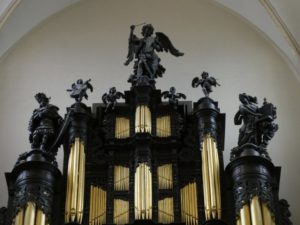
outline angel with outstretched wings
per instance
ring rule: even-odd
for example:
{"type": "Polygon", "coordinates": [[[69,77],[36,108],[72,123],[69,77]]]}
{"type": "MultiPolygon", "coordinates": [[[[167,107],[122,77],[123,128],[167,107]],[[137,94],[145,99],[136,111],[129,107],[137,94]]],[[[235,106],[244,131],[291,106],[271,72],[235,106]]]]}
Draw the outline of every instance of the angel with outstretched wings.
{"type": "Polygon", "coordinates": [[[172,106],[173,104],[174,109],[177,109],[178,104],[178,100],[182,98],[185,99],[186,99],[186,95],[185,95],[181,93],[176,93],[176,89],[175,87],[171,87],[169,91],[163,91],[161,95],[164,99],[169,98],[169,102],[172,106]]]}
{"type": "Polygon", "coordinates": [[[84,82],[83,81],[82,79],[79,79],[76,81],[77,82],[72,84],[71,89],[67,89],[68,92],[70,92],[70,96],[76,100],[76,102],[81,102],[83,98],[88,99],[87,90],[89,89],[92,93],[93,91],[93,87],[90,82],[92,80],[90,79],[84,82]]]}
{"type": "Polygon", "coordinates": [[[142,29],[142,38],[139,38],[133,33],[136,26],[132,25],[130,34],[129,39],[129,47],[128,51],[127,60],[124,64],[129,65],[131,61],[135,60],[134,63],[134,75],[138,77],[143,76],[147,76],[151,79],[154,79],[158,77],[162,77],[163,73],[165,72],[165,68],[160,64],[160,59],[156,53],[162,51],[169,52],[176,57],[185,55],[174,47],[170,40],[164,33],[158,32],[153,37],[154,27],[150,24],[145,24],[142,29]]]}
{"type": "Polygon", "coordinates": [[[212,86],[217,87],[215,86],[220,86],[220,85],[214,77],[209,76],[209,73],[208,73],[204,71],[201,75],[201,79],[197,77],[195,77],[192,81],[192,87],[196,88],[197,87],[200,85],[202,88],[203,92],[205,96],[205,97],[209,97],[209,95],[212,91],[212,86]]]}
{"type": "Polygon", "coordinates": [[[102,100],[103,102],[106,106],[105,112],[107,112],[109,110],[114,110],[116,104],[118,99],[123,98],[125,98],[125,95],[122,93],[117,91],[115,87],[113,87],[109,89],[109,93],[106,93],[102,95],[102,100]]]}

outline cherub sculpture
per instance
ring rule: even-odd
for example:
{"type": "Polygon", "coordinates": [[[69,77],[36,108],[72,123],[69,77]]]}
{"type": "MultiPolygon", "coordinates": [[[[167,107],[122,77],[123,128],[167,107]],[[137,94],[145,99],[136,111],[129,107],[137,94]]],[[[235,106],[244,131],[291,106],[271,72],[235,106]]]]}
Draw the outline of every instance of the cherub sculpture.
{"type": "Polygon", "coordinates": [[[37,148],[44,151],[48,151],[51,145],[57,136],[58,132],[63,120],[61,116],[58,113],[59,108],[53,105],[49,104],[49,98],[43,93],[39,93],[35,95],[35,98],[39,104],[39,108],[35,109],[30,119],[29,124],[28,130],[31,132],[29,138],[32,148],[37,148]]]}
{"type": "Polygon", "coordinates": [[[124,98],[125,98],[125,95],[123,93],[119,92],[117,92],[115,87],[113,87],[109,89],[109,92],[102,95],[102,100],[103,102],[106,106],[105,112],[107,112],[109,110],[114,110],[115,106],[117,102],[117,99],[124,98]]]}
{"type": "Polygon", "coordinates": [[[180,93],[176,93],[176,89],[175,87],[171,87],[169,91],[166,91],[161,94],[161,95],[164,99],[169,98],[169,102],[172,106],[173,104],[174,109],[177,109],[178,103],[178,99],[182,98],[185,99],[186,99],[186,96],[184,94],[180,93]]]}
{"type": "Polygon", "coordinates": [[[200,85],[202,88],[203,92],[205,96],[205,97],[209,97],[209,95],[212,91],[212,86],[217,87],[215,86],[220,86],[220,85],[214,77],[209,76],[209,73],[208,73],[204,71],[201,75],[201,79],[200,79],[197,77],[195,77],[192,81],[192,87],[196,88],[197,87],[200,85]]]}
{"type": "Polygon", "coordinates": [[[244,93],[239,95],[240,102],[242,103],[239,108],[239,110],[234,117],[234,121],[235,125],[242,125],[239,131],[240,132],[239,136],[238,145],[241,146],[245,144],[253,144],[259,147],[264,148],[266,147],[268,143],[273,137],[275,133],[278,129],[278,125],[273,122],[277,117],[276,112],[276,108],[273,104],[269,103],[264,99],[263,107],[258,107],[257,102],[257,98],[244,93]]]}
{"type": "Polygon", "coordinates": [[[82,79],[79,79],[76,81],[77,82],[72,84],[71,89],[67,89],[68,92],[70,92],[70,96],[75,99],[76,102],[82,102],[83,96],[86,99],[88,99],[87,90],[89,89],[92,93],[93,91],[93,87],[90,83],[91,79],[88,80],[84,82],[83,81],[82,79]]]}
{"type": "Polygon", "coordinates": [[[160,64],[160,59],[156,53],[162,51],[169,52],[176,57],[185,55],[177,50],[173,45],[169,39],[164,33],[158,32],[153,36],[154,29],[151,24],[147,24],[143,26],[141,33],[143,37],[139,39],[134,33],[135,25],[132,24],[129,39],[129,48],[127,57],[127,61],[124,63],[127,67],[135,58],[134,67],[134,73],[129,81],[130,82],[136,78],[143,76],[145,76],[152,80],[158,77],[162,77],[163,73],[165,72],[165,68],[160,64]]]}

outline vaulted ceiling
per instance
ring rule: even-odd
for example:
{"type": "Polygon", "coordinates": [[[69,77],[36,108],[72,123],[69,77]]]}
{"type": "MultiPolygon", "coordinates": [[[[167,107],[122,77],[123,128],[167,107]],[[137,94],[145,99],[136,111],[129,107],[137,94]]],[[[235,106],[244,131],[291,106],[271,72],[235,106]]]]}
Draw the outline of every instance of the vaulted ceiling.
{"type": "MultiPolygon", "coordinates": [[[[300,0],[287,0],[283,1],[279,0],[214,0],[212,2],[245,20],[261,32],[265,37],[269,39],[285,58],[300,81],[300,49],[299,45],[300,41],[300,16],[299,12],[300,8],[300,0]]],[[[0,0],[0,58],[22,38],[26,34],[48,17],[81,0],[46,0],[42,1],[38,0],[0,0]]]]}

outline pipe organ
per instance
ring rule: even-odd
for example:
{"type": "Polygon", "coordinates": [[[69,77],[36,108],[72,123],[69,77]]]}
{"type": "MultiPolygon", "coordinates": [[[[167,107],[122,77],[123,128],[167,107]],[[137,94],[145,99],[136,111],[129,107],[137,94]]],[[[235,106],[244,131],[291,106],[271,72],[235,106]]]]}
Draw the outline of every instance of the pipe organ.
{"type": "Polygon", "coordinates": [[[90,198],[89,217],[89,224],[94,225],[99,225],[106,224],[106,210],[107,196],[107,192],[100,187],[95,185],[91,185],[90,188],[90,198]]]}
{"type": "Polygon", "coordinates": [[[135,202],[134,201],[135,213],[135,219],[142,220],[148,220],[152,219],[152,176],[150,168],[146,163],[140,163],[136,169],[134,182],[135,182],[134,192],[134,196],[135,202]]]}
{"type": "Polygon", "coordinates": [[[163,117],[158,117],[156,121],[156,135],[159,137],[167,137],[171,135],[171,125],[170,116],[161,116],[163,117]]]}
{"type": "Polygon", "coordinates": [[[120,138],[118,139],[127,138],[130,136],[130,122],[128,118],[122,117],[116,117],[115,124],[115,138],[120,138]]]}
{"type": "Polygon", "coordinates": [[[173,199],[172,197],[170,198],[165,198],[161,200],[158,201],[158,222],[161,223],[165,224],[169,224],[174,222],[174,212],[173,208],[174,206],[173,199]]]}
{"type": "MultiPolygon", "coordinates": [[[[186,97],[172,86],[169,91],[162,91],[156,88],[156,79],[162,74],[150,74],[151,70],[156,68],[153,61],[150,68],[147,56],[143,61],[135,62],[134,73],[128,81],[132,84],[131,89],[122,93],[113,88],[102,96],[103,103],[94,103],[91,107],[81,101],[88,96],[86,92],[94,90],[89,80],[78,79],[68,91],[75,102],[67,108],[64,118],[59,115],[57,107],[48,103],[50,98],[43,93],[38,93],[35,97],[40,107],[34,110],[29,125],[31,149],[20,155],[12,171],[6,174],[9,196],[7,210],[0,211],[0,225],[101,225],[150,224],[223,225],[290,225],[288,203],[284,200],[279,200],[279,186],[280,168],[273,164],[267,150],[267,146],[277,130],[276,117],[276,108],[265,99],[261,107],[255,97],[243,93],[239,95],[240,105],[234,119],[235,125],[241,125],[237,146],[231,150],[230,162],[225,169],[223,157],[225,130],[225,115],[219,108],[218,103],[209,96],[218,81],[205,72],[192,80],[192,87],[201,86],[204,94],[197,102],[179,100],[186,97]],[[63,148],[63,163],[61,172],[56,161],[56,154],[62,144],[63,148]],[[124,102],[117,102],[120,98],[124,98],[124,102]],[[149,74],[143,74],[146,70],[149,74]]],[[[176,50],[166,49],[175,54],[182,55],[176,50]]],[[[138,61],[142,54],[131,57],[138,61]]],[[[155,44],[171,42],[166,40],[155,44]]],[[[164,70],[159,64],[158,70],[164,70]]],[[[162,38],[162,34],[156,33],[162,38]]]]}
{"type": "Polygon", "coordinates": [[[85,160],[84,145],[82,141],[78,138],[76,138],[74,143],[71,147],[70,152],[68,163],[67,184],[66,196],[65,213],[65,223],[74,222],[82,223],[83,212],[84,200],[85,164],[85,160]]]}
{"type": "Polygon", "coordinates": [[[151,112],[148,106],[146,105],[138,105],[136,109],[135,118],[135,132],[138,133],[151,133],[152,126],[151,121],[151,112]]]}
{"type": "Polygon", "coordinates": [[[193,182],[186,185],[180,190],[181,204],[181,216],[182,222],[188,225],[192,225],[199,224],[198,212],[197,199],[197,191],[196,182],[193,182]]]}
{"type": "Polygon", "coordinates": [[[48,225],[46,216],[42,210],[36,207],[36,204],[33,202],[28,202],[25,209],[21,209],[16,216],[14,222],[13,220],[13,225],[48,225]]]}
{"type": "Polygon", "coordinates": [[[205,217],[207,220],[214,219],[221,219],[221,197],[220,174],[220,168],[219,163],[218,152],[215,140],[209,136],[205,136],[202,145],[202,167],[203,189],[204,201],[205,213],[205,217]]]}

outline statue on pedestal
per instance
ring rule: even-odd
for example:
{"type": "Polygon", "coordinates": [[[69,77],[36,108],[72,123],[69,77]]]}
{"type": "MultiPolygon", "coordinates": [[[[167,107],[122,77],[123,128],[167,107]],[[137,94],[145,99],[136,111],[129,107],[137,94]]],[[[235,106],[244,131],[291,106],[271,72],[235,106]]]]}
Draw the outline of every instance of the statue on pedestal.
{"type": "Polygon", "coordinates": [[[39,104],[39,108],[34,110],[29,122],[29,128],[30,134],[29,138],[32,149],[37,148],[43,151],[48,151],[50,146],[52,145],[57,135],[63,120],[61,116],[58,113],[59,107],[49,104],[50,99],[43,93],[39,93],[35,95],[35,98],[39,104]]]}
{"type": "Polygon", "coordinates": [[[156,52],[160,52],[162,51],[169,52],[176,57],[185,55],[177,50],[173,45],[169,39],[165,34],[157,31],[155,36],[153,35],[154,29],[151,24],[145,24],[142,29],[142,38],[139,38],[133,33],[136,26],[132,24],[129,39],[129,48],[126,63],[125,61],[124,65],[129,65],[131,61],[135,59],[134,64],[134,74],[129,78],[129,82],[134,83],[142,77],[146,77],[150,80],[154,80],[158,77],[162,77],[163,73],[165,72],[165,68],[160,64],[160,59],[156,52]]]}
{"type": "Polygon", "coordinates": [[[201,75],[201,79],[200,79],[197,77],[195,77],[192,81],[192,87],[196,88],[197,87],[200,85],[202,88],[203,92],[205,96],[205,97],[209,97],[209,95],[212,91],[212,86],[217,87],[215,86],[220,86],[220,85],[214,77],[209,76],[209,73],[208,73],[204,71],[201,75]]]}
{"type": "Polygon", "coordinates": [[[117,92],[115,87],[113,87],[109,89],[109,93],[106,93],[102,95],[102,100],[103,102],[106,106],[105,112],[109,111],[110,110],[114,110],[115,106],[117,102],[117,99],[124,98],[125,98],[125,95],[123,93],[119,92],[117,92]]]}
{"type": "Polygon", "coordinates": [[[177,109],[178,103],[178,99],[182,98],[185,99],[186,99],[186,95],[185,95],[181,93],[176,93],[176,89],[175,87],[171,87],[169,91],[164,91],[161,95],[164,99],[169,98],[169,103],[175,108],[173,109],[177,109]]]}
{"type": "Polygon", "coordinates": [[[82,102],[82,100],[83,98],[88,99],[88,97],[87,93],[86,93],[88,89],[92,92],[93,92],[93,87],[90,82],[92,80],[90,79],[84,82],[83,81],[82,79],[79,79],[76,81],[77,82],[72,84],[71,89],[67,89],[68,92],[70,92],[70,96],[75,99],[76,102],[82,102]]]}

